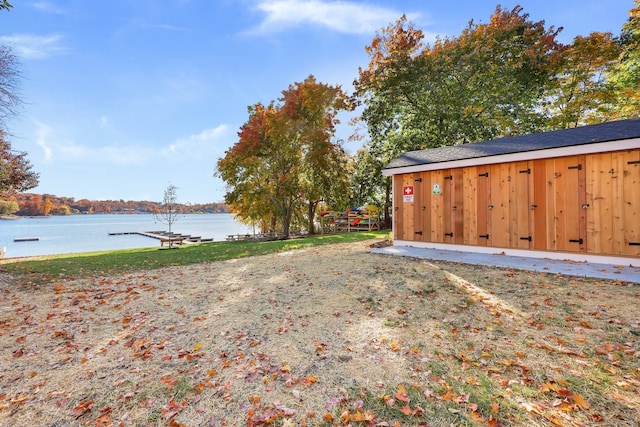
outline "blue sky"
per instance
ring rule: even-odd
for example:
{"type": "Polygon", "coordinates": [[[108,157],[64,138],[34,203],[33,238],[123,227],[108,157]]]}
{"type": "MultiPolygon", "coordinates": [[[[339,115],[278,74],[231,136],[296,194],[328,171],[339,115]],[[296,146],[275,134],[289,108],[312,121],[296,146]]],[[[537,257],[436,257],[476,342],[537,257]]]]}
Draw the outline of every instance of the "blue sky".
{"type": "MultiPolygon", "coordinates": [[[[375,0],[50,0],[12,0],[13,10],[0,12],[0,44],[11,46],[20,63],[23,76],[20,95],[24,102],[19,116],[8,122],[13,148],[27,152],[35,170],[40,173],[40,185],[31,192],[94,200],[142,200],[161,201],[169,182],[176,186],[180,202],[201,203],[224,201],[225,184],[213,176],[217,161],[237,140],[237,132],[247,118],[247,106],[277,99],[283,90],[313,73],[317,80],[351,91],[359,67],[366,67],[369,60],[364,50],[379,29],[397,20],[404,13],[426,34],[428,42],[438,36],[457,36],[470,20],[486,23],[498,3],[481,0],[436,1],[426,0],[379,1],[375,0]]],[[[617,35],[627,19],[634,0],[525,0],[499,2],[509,9],[520,3],[533,20],[564,28],[560,40],[568,44],[576,35],[587,35],[593,31],[609,31],[617,35]]],[[[345,140],[351,133],[346,115],[337,133],[345,140]]],[[[353,154],[359,146],[347,144],[348,150],[353,154]]]]}

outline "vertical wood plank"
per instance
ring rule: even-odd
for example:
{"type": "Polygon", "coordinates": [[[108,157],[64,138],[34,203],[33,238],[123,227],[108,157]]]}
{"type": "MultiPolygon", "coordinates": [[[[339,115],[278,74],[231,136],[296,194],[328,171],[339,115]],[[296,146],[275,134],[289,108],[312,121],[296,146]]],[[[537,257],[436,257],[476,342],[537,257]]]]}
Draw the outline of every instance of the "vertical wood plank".
{"type": "Polygon", "coordinates": [[[625,255],[640,256],[640,225],[640,149],[628,151],[624,154],[622,179],[623,181],[622,188],[623,202],[624,207],[623,212],[624,243],[623,252],[625,255]]]}
{"type": "Polygon", "coordinates": [[[490,219],[489,223],[491,227],[489,231],[490,238],[489,245],[495,247],[509,247],[509,186],[511,178],[508,164],[496,164],[490,166],[490,175],[489,177],[491,189],[491,200],[489,213],[490,219]]]}
{"type": "Polygon", "coordinates": [[[532,173],[533,189],[530,209],[532,209],[532,226],[533,248],[540,250],[546,250],[550,249],[547,237],[548,231],[547,198],[547,194],[551,191],[553,182],[547,179],[547,160],[534,160],[532,166],[532,173]]]}
{"type": "Polygon", "coordinates": [[[580,233],[580,212],[579,179],[578,168],[579,162],[578,157],[573,156],[555,159],[555,189],[556,219],[555,230],[556,250],[565,251],[577,252],[581,250],[578,240],[581,238],[580,233]]]}
{"type": "Polygon", "coordinates": [[[477,197],[478,189],[478,171],[477,167],[468,167],[463,169],[464,193],[463,222],[463,244],[475,245],[479,243],[477,241],[478,227],[477,229],[478,217],[477,197]]]}
{"type": "Polygon", "coordinates": [[[587,252],[595,254],[614,254],[613,243],[614,203],[615,197],[613,193],[614,189],[612,185],[614,169],[612,162],[611,153],[600,153],[586,156],[585,166],[586,178],[586,202],[589,206],[587,210],[586,226],[587,240],[587,252]]]}
{"type": "Polygon", "coordinates": [[[487,166],[479,166],[477,169],[478,176],[477,181],[477,206],[476,210],[477,214],[477,225],[476,244],[480,246],[488,246],[490,225],[489,223],[490,219],[488,208],[491,201],[491,193],[489,176],[490,172],[490,168],[487,166]]]}
{"type": "Polygon", "coordinates": [[[463,168],[452,169],[453,183],[454,190],[453,193],[453,216],[452,220],[453,224],[452,230],[454,234],[454,243],[459,244],[464,244],[464,185],[463,168]]]}
{"type": "Polygon", "coordinates": [[[579,244],[579,252],[587,252],[587,241],[588,241],[586,229],[588,206],[586,199],[586,172],[585,163],[586,155],[578,155],[578,167],[577,171],[578,185],[577,192],[578,190],[578,211],[579,219],[578,224],[579,236],[581,240],[579,244]]]}
{"type": "Polygon", "coordinates": [[[510,193],[511,217],[511,235],[513,236],[512,247],[527,249],[531,248],[531,238],[529,226],[529,178],[531,171],[528,162],[516,162],[512,174],[512,187],[510,193]]]}
{"type": "Polygon", "coordinates": [[[443,234],[442,238],[444,243],[453,243],[453,224],[452,217],[453,195],[454,189],[452,172],[449,168],[443,171],[441,190],[442,188],[442,208],[443,230],[443,234]]]}
{"type": "Polygon", "coordinates": [[[444,174],[442,170],[431,171],[431,188],[433,189],[433,185],[439,184],[441,190],[440,194],[433,194],[432,190],[431,195],[432,211],[431,230],[431,242],[444,243],[444,208],[443,195],[444,179],[443,181],[444,174]]]}
{"type": "Polygon", "coordinates": [[[414,197],[413,210],[412,214],[414,223],[413,232],[413,236],[412,240],[417,241],[423,241],[423,237],[420,233],[422,232],[424,224],[424,216],[421,210],[422,202],[422,181],[421,177],[422,173],[413,173],[413,181],[411,184],[414,188],[414,197]]]}

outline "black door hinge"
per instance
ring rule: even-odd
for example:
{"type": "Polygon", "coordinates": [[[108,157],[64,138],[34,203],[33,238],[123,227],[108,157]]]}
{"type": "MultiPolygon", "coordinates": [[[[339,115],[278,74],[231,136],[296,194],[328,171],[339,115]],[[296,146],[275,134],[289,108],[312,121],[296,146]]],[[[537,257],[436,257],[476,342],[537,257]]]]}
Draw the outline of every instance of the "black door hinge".
{"type": "Polygon", "coordinates": [[[520,240],[526,240],[530,242],[532,241],[532,237],[530,236],[526,237],[520,237],[520,240]]]}
{"type": "Polygon", "coordinates": [[[569,239],[569,242],[574,243],[584,244],[583,243],[583,239],[581,238],[579,239],[569,239]]]}

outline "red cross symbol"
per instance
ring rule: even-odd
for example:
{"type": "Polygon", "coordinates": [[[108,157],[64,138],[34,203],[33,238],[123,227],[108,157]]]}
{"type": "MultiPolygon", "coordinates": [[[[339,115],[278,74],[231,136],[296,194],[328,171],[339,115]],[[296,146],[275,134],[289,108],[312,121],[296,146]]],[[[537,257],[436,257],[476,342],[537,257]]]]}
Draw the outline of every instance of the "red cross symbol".
{"type": "Polygon", "coordinates": [[[404,195],[413,195],[414,191],[414,187],[412,186],[404,186],[403,191],[404,195]]]}

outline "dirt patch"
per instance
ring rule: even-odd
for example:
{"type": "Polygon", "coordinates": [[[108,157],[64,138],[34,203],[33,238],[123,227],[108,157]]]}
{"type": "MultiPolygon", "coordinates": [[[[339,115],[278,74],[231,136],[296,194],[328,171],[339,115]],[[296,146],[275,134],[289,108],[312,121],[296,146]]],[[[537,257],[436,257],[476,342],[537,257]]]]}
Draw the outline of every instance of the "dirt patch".
{"type": "Polygon", "coordinates": [[[638,360],[640,287],[628,284],[371,254],[370,241],[310,248],[278,254],[114,276],[55,281],[48,286],[16,285],[7,276],[0,279],[0,425],[62,426],[231,425],[387,425],[450,424],[487,425],[636,425],[640,419],[640,375],[638,360]]]}

